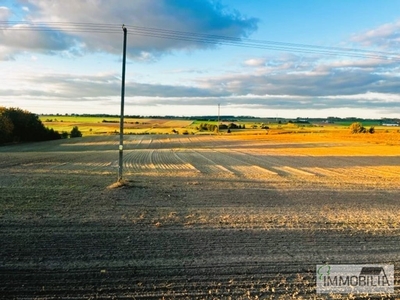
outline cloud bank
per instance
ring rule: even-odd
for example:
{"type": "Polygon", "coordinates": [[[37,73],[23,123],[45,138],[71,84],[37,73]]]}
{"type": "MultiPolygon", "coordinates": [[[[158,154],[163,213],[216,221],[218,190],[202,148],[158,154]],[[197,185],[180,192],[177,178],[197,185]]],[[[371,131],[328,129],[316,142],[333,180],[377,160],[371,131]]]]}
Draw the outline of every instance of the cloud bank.
{"type": "MultiPolygon", "coordinates": [[[[370,58],[366,57],[352,58],[314,54],[301,55],[297,54],[247,54],[244,50],[235,66],[210,73],[188,65],[174,67],[167,76],[181,74],[182,78],[191,75],[190,81],[181,82],[177,80],[165,84],[158,79],[151,82],[138,82],[129,77],[126,86],[127,105],[156,106],[213,106],[217,103],[239,107],[249,107],[253,109],[322,110],[338,108],[368,109],[390,113],[400,113],[399,61],[395,59],[370,58]]],[[[170,30],[239,38],[245,38],[258,29],[259,21],[214,1],[198,0],[141,0],[129,1],[107,0],[72,0],[68,1],[20,0],[21,12],[28,23],[24,22],[0,25],[0,60],[15,60],[20,53],[27,53],[35,60],[39,54],[79,57],[99,52],[120,58],[122,46],[122,33],[121,24],[127,24],[130,36],[128,40],[128,53],[131,59],[151,61],[177,51],[192,51],[218,47],[218,37],[214,43],[200,43],[189,39],[180,40],[148,36],[135,33],[134,26],[142,28],[164,28],[170,30]],[[93,33],[93,28],[87,31],[69,25],[78,24],[108,24],[102,29],[106,33],[93,33]],[[46,22],[45,30],[33,31],[29,22],[37,23],[46,22]],[[118,33],[107,32],[118,29],[118,33]]],[[[10,104],[13,99],[19,99],[39,101],[45,106],[66,103],[86,103],[99,102],[105,107],[118,105],[120,88],[120,74],[108,72],[99,75],[53,72],[23,73],[23,83],[14,86],[5,82],[0,89],[0,98],[10,104]]],[[[400,21],[380,26],[352,36],[342,43],[387,52],[397,52],[400,40],[400,21]]],[[[16,8],[0,6],[0,21],[11,20],[16,8]]]]}
{"type": "MultiPolygon", "coordinates": [[[[246,18],[237,11],[229,9],[216,1],[192,0],[141,0],[129,1],[107,0],[72,0],[66,1],[26,0],[22,3],[27,4],[24,9],[26,21],[38,24],[45,22],[43,26],[46,31],[32,31],[32,25],[28,23],[14,24],[0,29],[0,40],[5,47],[2,52],[4,57],[7,49],[9,54],[27,50],[45,53],[52,53],[62,51],[69,51],[75,54],[80,53],[106,52],[121,55],[122,24],[126,24],[129,33],[135,37],[128,39],[128,54],[131,58],[148,59],[162,55],[177,50],[190,50],[215,47],[217,43],[200,43],[186,39],[182,40],[170,38],[153,37],[145,34],[140,34],[140,30],[134,30],[135,26],[142,28],[154,28],[154,35],[163,35],[160,29],[167,28],[171,31],[181,31],[190,32],[194,35],[201,34],[239,38],[246,37],[257,29],[258,20],[254,18],[246,18]],[[117,33],[109,33],[110,29],[117,33]]],[[[0,7],[0,20],[6,20],[11,13],[8,8],[0,7]]]]}

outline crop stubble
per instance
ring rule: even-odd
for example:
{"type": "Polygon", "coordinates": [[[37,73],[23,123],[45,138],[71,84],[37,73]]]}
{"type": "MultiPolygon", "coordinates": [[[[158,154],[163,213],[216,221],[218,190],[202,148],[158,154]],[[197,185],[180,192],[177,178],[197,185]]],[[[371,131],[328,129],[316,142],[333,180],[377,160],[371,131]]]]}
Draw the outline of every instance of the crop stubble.
{"type": "Polygon", "coordinates": [[[336,142],[285,141],[219,136],[167,136],[126,136],[124,156],[124,177],[127,183],[118,188],[110,188],[117,175],[118,138],[114,136],[94,137],[4,147],[0,148],[0,240],[0,294],[5,297],[74,297],[78,298],[123,296],[141,298],[243,298],[296,297],[315,298],[315,265],[323,263],[392,263],[399,268],[400,220],[399,204],[400,158],[391,151],[385,156],[384,145],[366,145],[356,141],[336,142]],[[375,155],[373,147],[380,147],[379,155],[375,155]]]}

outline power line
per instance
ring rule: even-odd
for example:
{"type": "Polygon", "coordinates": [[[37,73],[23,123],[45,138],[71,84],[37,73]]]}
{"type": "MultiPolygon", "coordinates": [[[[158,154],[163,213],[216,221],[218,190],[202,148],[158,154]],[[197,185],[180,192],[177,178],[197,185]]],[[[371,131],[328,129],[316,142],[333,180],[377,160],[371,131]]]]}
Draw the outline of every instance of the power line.
{"type": "Polygon", "coordinates": [[[400,55],[395,53],[389,52],[378,51],[350,48],[328,47],[303,44],[298,44],[283,42],[279,42],[262,40],[258,40],[225,36],[204,34],[198,33],[194,33],[179,31],[168,30],[156,28],[143,27],[135,26],[130,25],[131,30],[152,34],[152,33],[157,32],[167,35],[187,37],[188,36],[192,37],[193,35],[201,38],[232,43],[238,43],[245,42],[250,44],[269,45],[274,45],[282,47],[304,47],[317,49],[328,50],[326,49],[344,52],[349,52],[372,53],[382,55],[400,55]]]}
{"type": "MultiPolygon", "coordinates": [[[[164,29],[131,25],[125,25],[129,31],[128,35],[134,35],[197,43],[216,45],[223,45],[240,47],[258,49],[316,54],[378,59],[400,61],[400,53],[352,48],[328,47],[313,45],[251,39],[228,36],[199,33],[164,29]]],[[[57,32],[61,31],[83,33],[120,34],[120,24],[106,23],[89,23],[67,22],[37,22],[15,21],[0,21],[0,29],[18,31],[48,31],[57,32]]]]}

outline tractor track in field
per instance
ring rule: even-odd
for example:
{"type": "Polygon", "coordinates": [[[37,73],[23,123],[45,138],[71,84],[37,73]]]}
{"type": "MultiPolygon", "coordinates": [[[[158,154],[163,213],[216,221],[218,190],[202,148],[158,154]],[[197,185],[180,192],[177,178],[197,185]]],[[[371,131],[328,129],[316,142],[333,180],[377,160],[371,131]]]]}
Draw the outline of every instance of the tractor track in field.
{"type": "Polygon", "coordinates": [[[315,230],[311,233],[306,230],[268,230],[270,231],[224,229],[216,231],[211,229],[198,230],[177,228],[153,229],[142,230],[134,226],[122,225],[107,228],[99,224],[85,225],[69,228],[60,226],[42,226],[40,231],[35,231],[25,227],[19,228],[15,226],[3,227],[0,237],[4,242],[1,252],[1,257],[7,257],[0,270],[0,282],[7,282],[7,286],[0,287],[0,291],[3,296],[13,296],[80,297],[110,295],[147,297],[152,300],[163,296],[172,298],[211,294],[218,297],[229,296],[247,297],[249,290],[253,297],[271,294],[277,296],[295,292],[299,295],[312,295],[315,281],[314,270],[315,262],[327,259],[347,263],[369,263],[372,258],[379,261],[388,256],[396,258],[396,249],[399,242],[399,235],[389,239],[383,236],[371,236],[363,234],[353,234],[346,237],[343,233],[323,230],[315,230]],[[355,241],[362,241],[364,254],[354,250],[355,241]],[[331,240],[335,241],[335,252],[331,253],[331,240]],[[25,250],[29,244],[30,251],[25,250]]]}
{"type": "Polygon", "coordinates": [[[118,136],[97,137],[0,148],[0,299],[39,299],[62,298],[69,299],[108,298],[152,299],[329,299],[315,292],[316,264],[393,264],[395,268],[395,294],[376,298],[389,299],[399,297],[400,239],[400,213],[398,197],[400,190],[399,156],[373,156],[346,154],[347,143],[325,143],[325,147],[343,147],[342,156],[306,155],[289,154],[296,147],[312,147],[321,143],[288,145],[265,141],[253,141],[210,136],[126,136],[123,159],[125,184],[119,187],[115,183],[118,159],[118,136]]]}

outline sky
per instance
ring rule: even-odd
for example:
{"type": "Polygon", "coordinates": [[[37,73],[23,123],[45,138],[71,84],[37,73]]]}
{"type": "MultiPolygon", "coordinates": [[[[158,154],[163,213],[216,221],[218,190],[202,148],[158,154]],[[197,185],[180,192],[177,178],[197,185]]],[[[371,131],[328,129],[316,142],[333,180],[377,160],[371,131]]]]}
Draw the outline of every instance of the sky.
{"type": "Polygon", "coordinates": [[[127,48],[125,106],[125,115],[160,116],[170,115],[183,116],[216,115],[220,103],[221,115],[294,118],[325,117],[400,118],[400,0],[338,0],[332,1],[310,0],[126,0],[0,0],[0,106],[17,107],[39,114],[119,114],[121,109],[121,84],[123,41],[123,23],[127,29],[127,48]]]}

